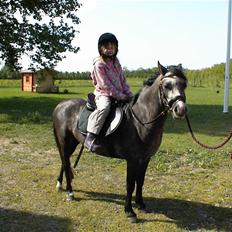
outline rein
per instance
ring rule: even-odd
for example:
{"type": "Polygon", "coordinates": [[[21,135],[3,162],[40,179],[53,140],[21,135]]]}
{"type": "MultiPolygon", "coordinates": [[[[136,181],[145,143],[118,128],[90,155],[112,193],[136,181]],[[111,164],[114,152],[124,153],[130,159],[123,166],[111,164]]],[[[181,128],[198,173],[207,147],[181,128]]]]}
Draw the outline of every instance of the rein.
{"type": "Polygon", "coordinates": [[[142,122],[138,117],[133,110],[132,106],[129,106],[130,112],[131,110],[132,115],[140,124],[144,126],[148,124],[151,124],[158,120],[161,116],[165,116],[170,110],[170,107],[168,102],[164,94],[162,86],[162,79],[164,78],[162,78],[159,85],[159,92],[163,105],[164,103],[165,108],[162,112],[158,114],[155,118],[150,121],[142,122]]]}
{"type": "MultiPolygon", "coordinates": [[[[228,135],[223,142],[217,145],[211,146],[201,143],[195,136],[192,129],[189,119],[186,113],[186,116],[185,116],[189,130],[194,141],[202,147],[205,148],[213,150],[215,150],[222,147],[227,143],[229,142],[232,137],[232,130],[230,130],[228,135]]],[[[232,160],[232,151],[230,152],[231,158],[232,160]]]]}
{"type": "Polygon", "coordinates": [[[155,117],[153,120],[145,122],[142,122],[134,112],[131,106],[129,106],[130,112],[131,110],[132,115],[141,125],[145,126],[145,125],[153,123],[158,120],[161,116],[165,116],[169,111],[169,109],[167,108],[155,117]]]}
{"type": "Polygon", "coordinates": [[[161,117],[166,115],[171,111],[174,104],[176,102],[180,100],[186,100],[183,97],[179,96],[178,96],[170,101],[170,102],[168,101],[164,93],[162,85],[162,80],[166,77],[173,77],[171,76],[166,76],[166,75],[161,78],[159,86],[159,93],[160,97],[165,109],[160,113],[153,119],[150,121],[142,122],[138,117],[133,110],[132,106],[129,106],[130,112],[131,110],[132,115],[140,124],[144,126],[148,124],[151,124],[155,122],[161,117]]]}

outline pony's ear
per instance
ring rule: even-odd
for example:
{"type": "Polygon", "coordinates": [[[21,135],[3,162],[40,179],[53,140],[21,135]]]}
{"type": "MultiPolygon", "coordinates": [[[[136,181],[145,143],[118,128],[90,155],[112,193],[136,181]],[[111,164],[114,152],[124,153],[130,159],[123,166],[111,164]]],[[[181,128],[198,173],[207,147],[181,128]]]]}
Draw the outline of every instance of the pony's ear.
{"type": "Polygon", "coordinates": [[[161,75],[163,75],[163,76],[167,73],[167,69],[163,66],[161,65],[159,61],[158,62],[158,69],[161,75]]]}
{"type": "Polygon", "coordinates": [[[178,64],[178,66],[177,66],[180,71],[184,71],[183,70],[182,64],[178,64]]]}

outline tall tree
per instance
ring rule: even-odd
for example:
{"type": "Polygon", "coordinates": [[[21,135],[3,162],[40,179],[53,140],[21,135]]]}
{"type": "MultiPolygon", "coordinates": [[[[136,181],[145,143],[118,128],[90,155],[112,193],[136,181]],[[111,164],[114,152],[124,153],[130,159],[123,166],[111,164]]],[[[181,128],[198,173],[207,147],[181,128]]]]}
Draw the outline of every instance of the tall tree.
{"type": "Polygon", "coordinates": [[[76,14],[77,10],[82,6],[77,0],[0,0],[0,59],[4,60],[6,65],[15,68],[20,68],[20,59],[24,53],[30,57],[32,67],[48,67],[52,68],[61,60],[65,58],[64,51],[77,52],[80,48],[71,44],[77,32],[77,26],[80,22],[80,21],[76,14]]]}

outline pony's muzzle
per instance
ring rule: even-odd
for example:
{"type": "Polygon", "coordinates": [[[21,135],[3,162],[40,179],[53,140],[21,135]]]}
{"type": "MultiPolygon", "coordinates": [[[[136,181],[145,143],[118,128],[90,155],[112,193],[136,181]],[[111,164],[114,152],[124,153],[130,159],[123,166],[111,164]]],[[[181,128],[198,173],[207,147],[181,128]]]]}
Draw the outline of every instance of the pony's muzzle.
{"type": "Polygon", "coordinates": [[[177,101],[173,103],[172,109],[172,113],[174,118],[178,118],[180,119],[184,118],[187,111],[187,108],[185,102],[181,100],[177,100],[177,101]]]}

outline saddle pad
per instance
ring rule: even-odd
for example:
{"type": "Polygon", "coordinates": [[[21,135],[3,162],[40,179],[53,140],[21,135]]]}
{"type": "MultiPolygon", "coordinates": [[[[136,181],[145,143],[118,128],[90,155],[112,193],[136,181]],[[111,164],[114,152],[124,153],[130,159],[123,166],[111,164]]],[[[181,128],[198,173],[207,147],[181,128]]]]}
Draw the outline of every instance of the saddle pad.
{"type": "Polygon", "coordinates": [[[90,115],[93,111],[90,110],[85,106],[81,112],[79,118],[78,125],[78,129],[81,133],[86,135],[87,133],[87,127],[88,119],[90,115]]]}
{"type": "MultiPolygon", "coordinates": [[[[112,108],[105,122],[101,131],[101,134],[103,134],[103,136],[107,136],[111,134],[117,129],[121,122],[123,117],[123,111],[121,107],[115,107],[117,108],[112,108]]],[[[90,115],[93,111],[90,110],[85,106],[81,112],[80,115],[78,124],[78,128],[81,133],[85,135],[87,134],[87,129],[88,119],[90,115]]]]}

